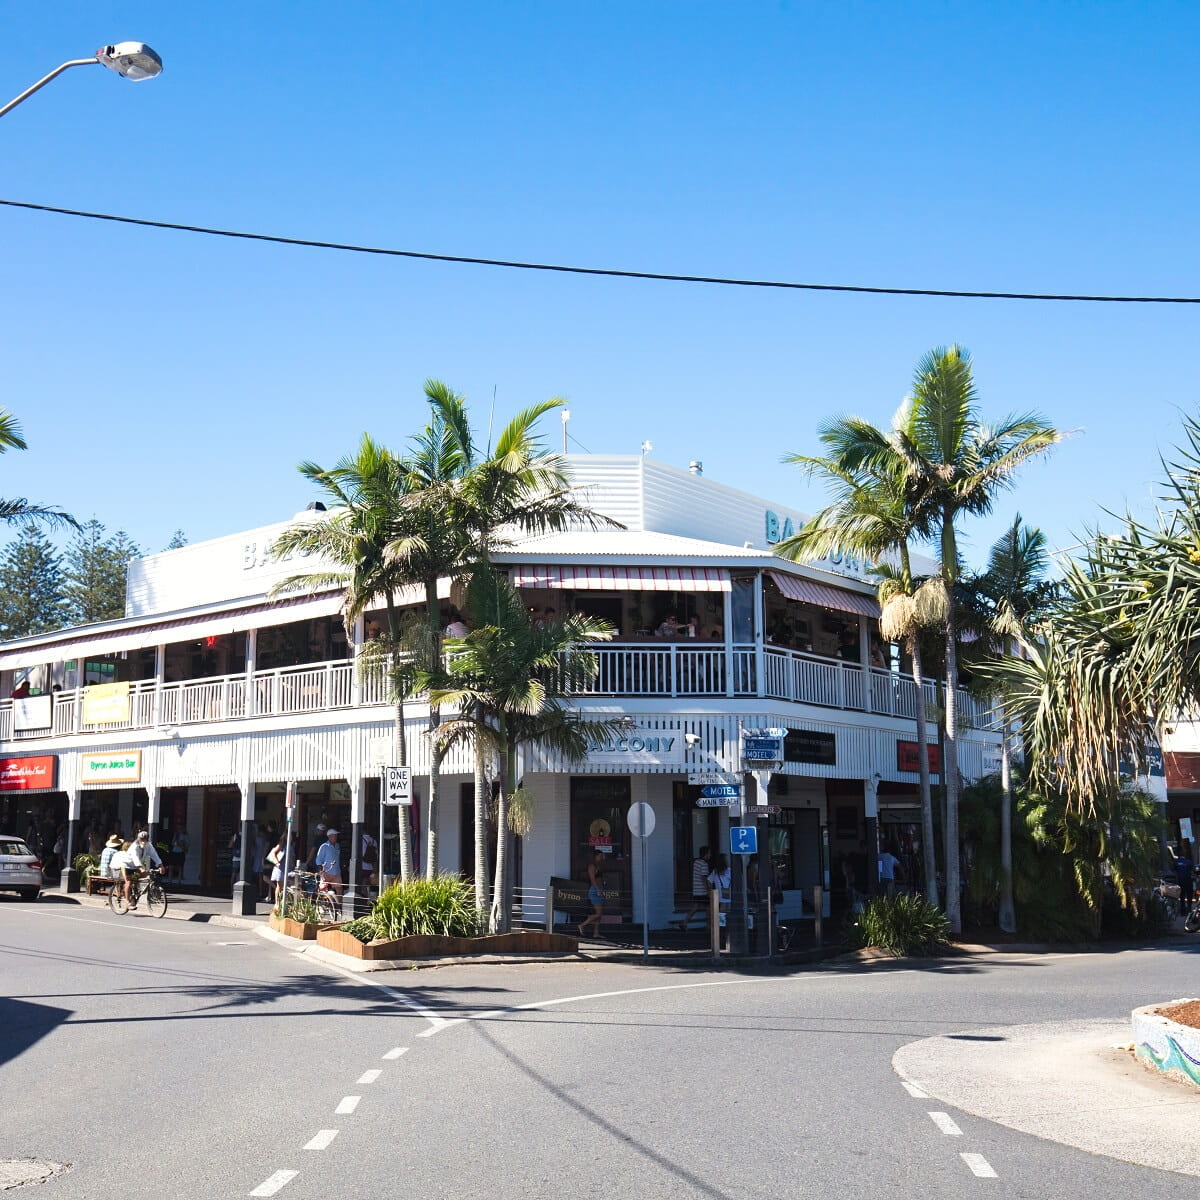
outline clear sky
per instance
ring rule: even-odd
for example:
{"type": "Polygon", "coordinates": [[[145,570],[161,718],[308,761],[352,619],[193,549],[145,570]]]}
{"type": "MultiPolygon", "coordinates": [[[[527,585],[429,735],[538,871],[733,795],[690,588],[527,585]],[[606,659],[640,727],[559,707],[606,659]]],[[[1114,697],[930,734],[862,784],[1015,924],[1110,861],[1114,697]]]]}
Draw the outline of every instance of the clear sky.
{"type": "MultiPolygon", "coordinates": [[[[159,80],[133,85],[96,67],[69,71],[0,122],[1,197],[176,221],[439,252],[712,275],[983,290],[1198,294],[1196,72],[1200,6],[1189,3],[451,3],[124,3],[101,0],[0,0],[0,89],[7,100],[60,62],[124,38],[148,41],[166,63],[159,80]]],[[[294,465],[305,457],[331,464],[366,430],[398,448],[424,420],[421,383],[432,375],[467,393],[484,422],[494,390],[501,416],[552,393],[570,397],[572,435],[591,452],[636,453],[644,439],[670,464],[701,458],[709,477],[806,510],[822,498],[780,455],[814,449],[818,421],[844,411],[886,422],[926,349],[957,340],[973,352],[986,416],[1033,408],[1077,435],[967,532],[976,558],[1018,509],[1061,548],[1100,518],[1100,508],[1146,507],[1183,413],[1196,411],[1195,307],[1070,305],[772,292],[545,275],[255,245],[2,209],[2,403],[22,419],[31,450],[0,460],[0,495],[25,495],[124,528],[148,550],[160,549],[178,525],[195,541],[288,517],[312,498],[294,465]]]]}

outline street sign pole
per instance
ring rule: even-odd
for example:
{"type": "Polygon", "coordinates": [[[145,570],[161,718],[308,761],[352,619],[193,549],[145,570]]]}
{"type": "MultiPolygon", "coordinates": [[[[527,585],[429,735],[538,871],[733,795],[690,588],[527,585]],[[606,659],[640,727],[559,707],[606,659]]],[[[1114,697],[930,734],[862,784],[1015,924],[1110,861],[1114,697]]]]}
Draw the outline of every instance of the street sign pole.
{"type": "Polygon", "coordinates": [[[648,959],[649,900],[648,885],[648,858],[649,836],[654,830],[656,819],[652,806],[645,802],[638,802],[631,805],[626,816],[626,821],[629,831],[639,838],[641,895],[643,935],[643,958],[648,959]]]}
{"type": "Polygon", "coordinates": [[[289,781],[286,785],[286,803],[287,829],[285,837],[285,853],[283,863],[282,877],[279,889],[276,896],[276,908],[281,918],[285,916],[287,908],[286,902],[288,883],[290,856],[293,839],[293,826],[296,802],[297,785],[296,781],[289,781]]]}

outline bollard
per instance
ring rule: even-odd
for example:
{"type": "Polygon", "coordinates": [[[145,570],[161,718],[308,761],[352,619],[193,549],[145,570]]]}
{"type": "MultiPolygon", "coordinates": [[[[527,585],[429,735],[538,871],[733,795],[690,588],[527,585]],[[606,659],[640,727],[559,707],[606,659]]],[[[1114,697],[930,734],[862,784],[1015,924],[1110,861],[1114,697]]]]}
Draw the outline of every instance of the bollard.
{"type": "Polygon", "coordinates": [[[815,945],[819,950],[823,945],[823,887],[817,884],[813,889],[815,924],[815,945]]]}
{"type": "Polygon", "coordinates": [[[770,959],[774,956],[776,936],[775,929],[775,913],[772,893],[772,889],[768,886],[765,892],[765,928],[766,950],[765,957],[770,959]]]}
{"type": "Polygon", "coordinates": [[[718,959],[721,953],[720,944],[721,929],[720,924],[720,888],[710,887],[710,901],[709,924],[712,952],[714,959],[718,959]]]}
{"type": "Polygon", "coordinates": [[[552,884],[546,887],[545,898],[545,932],[552,935],[554,931],[554,904],[555,890],[552,884]]]}

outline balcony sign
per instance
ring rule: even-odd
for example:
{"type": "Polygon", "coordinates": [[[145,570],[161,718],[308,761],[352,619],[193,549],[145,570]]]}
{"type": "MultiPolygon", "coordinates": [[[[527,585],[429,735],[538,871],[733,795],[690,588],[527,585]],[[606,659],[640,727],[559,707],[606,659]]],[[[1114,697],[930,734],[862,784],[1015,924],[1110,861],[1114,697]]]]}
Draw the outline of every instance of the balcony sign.
{"type": "Polygon", "coordinates": [[[678,732],[644,729],[635,729],[616,735],[588,735],[587,762],[593,764],[610,764],[627,766],[633,769],[643,765],[684,766],[684,739],[678,732]]]}
{"type": "MultiPolygon", "coordinates": [[[[897,770],[904,772],[920,772],[918,743],[914,741],[897,740],[897,770]]],[[[928,745],[930,774],[940,774],[940,748],[936,745],[928,745]]]]}
{"type": "Polygon", "coordinates": [[[13,727],[15,731],[25,731],[48,730],[52,728],[52,699],[50,694],[14,699],[12,703],[13,711],[13,727]]]}
{"type": "Polygon", "coordinates": [[[140,781],[141,773],[142,751],[137,750],[100,754],[81,754],[79,762],[80,785],[102,783],[131,783],[140,781]]]}
{"type": "Polygon", "coordinates": [[[83,694],[82,720],[84,724],[95,724],[116,723],[129,721],[131,716],[130,685],[127,681],[107,684],[93,685],[85,688],[83,694]]]}
{"type": "Polygon", "coordinates": [[[55,788],[56,779],[57,755],[30,757],[0,757],[0,792],[55,788]]]}

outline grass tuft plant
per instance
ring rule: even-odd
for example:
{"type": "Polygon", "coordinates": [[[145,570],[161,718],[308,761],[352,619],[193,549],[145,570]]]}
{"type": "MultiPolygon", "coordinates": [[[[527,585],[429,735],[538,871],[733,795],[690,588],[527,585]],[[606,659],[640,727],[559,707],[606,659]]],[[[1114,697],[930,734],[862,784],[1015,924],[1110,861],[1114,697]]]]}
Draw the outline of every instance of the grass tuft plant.
{"type": "Polygon", "coordinates": [[[475,908],[474,889],[470,883],[457,874],[439,874],[431,879],[418,878],[393,883],[379,896],[366,920],[372,923],[375,937],[389,939],[413,935],[454,936],[476,937],[480,931],[479,917],[475,908]]]}
{"type": "Polygon", "coordinates": [[[896,957],[934,955],[949,944],[949,924],[945,914],[918,895],[902,894],[892,899],[880,897],[869,902],[850,928],[851,941],[858,947],[877,947],[896,957]]]}

